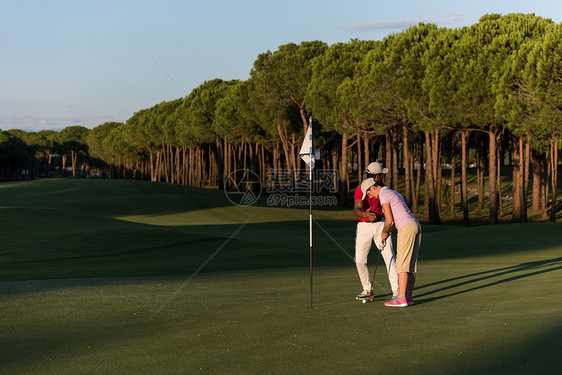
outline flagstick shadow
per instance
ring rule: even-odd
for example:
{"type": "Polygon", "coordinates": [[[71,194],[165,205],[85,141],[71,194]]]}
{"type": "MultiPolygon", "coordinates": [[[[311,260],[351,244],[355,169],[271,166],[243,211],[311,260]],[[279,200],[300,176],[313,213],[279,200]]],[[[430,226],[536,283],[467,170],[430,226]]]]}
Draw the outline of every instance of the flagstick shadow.
{"type": "Polygon", "coordinates": [[[319,308],[333,306],[350,304],[354,303],[358,303],[358,301],[354,300],[338,300],[340,301],[336,301],[314,304],[314,305],[315,308],[319,308]]]}
{"type": "MultiPolygon", "coordinates": [[[[336,301],[326,302],[324,303],[314,304],[315,307],[324,307],[340,305],[348,304],[361,303],[362,305],[362,302],[351,297],[348,299],[336,301]]],[[[366,304],[374,303],[376,304],[381,303],[388,301],[392,297],[392,293],[378,293],[374,292],[375,296],[373,301],[366,304]]],[[[384,288],[379,284],[377,283],[380,288],[384,288]]]]}
{"type": "MultiPolygon", "coordinates": [[[[364,304],[360,301],[355,299],[345,299],[347,300],[342,300],[323,303],[315,304],[314,305],[315,308],[319,308],[332,306],[358,304],[364,304]]],[[[381,304],[389,300],[392,295],[393,294],[390,293],[386,294],[375,295],[374,301],[365,303],[366,304],[381,304]]]]}
{"type": "Polygon", "coordinates": [[[420,304],[434,301],[474,291],[533,276],[562,269],[562,265],[558,265],[562,262],[562,257],[547,260],[524,263],[517,265],[455,277],[428,284],[415,288],[415,294],[416,304],[420,304]],[[483,281],[497,278],[499,277],[505,277],[505,279],[495,280],[482,285],[473,286],[466,289],[434,297],[424,298],[422,297],[430,296],[442,292],[464,286],[468,286],[483,281]],[[468,280],[428,291],[424,293],[417,293],[420,289],[424,289],[452,282],[478,276],[482,276],[475,279],[468,280]],[[527,272],[527,273],[506,277],[519,272],[527,272]]]}

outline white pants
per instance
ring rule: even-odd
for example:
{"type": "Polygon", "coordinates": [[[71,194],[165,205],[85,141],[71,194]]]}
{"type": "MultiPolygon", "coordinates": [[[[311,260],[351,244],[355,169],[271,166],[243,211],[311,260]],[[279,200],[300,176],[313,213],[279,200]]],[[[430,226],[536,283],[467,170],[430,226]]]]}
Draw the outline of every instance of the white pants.
{"type": "MultiPolygon", "coordinates": [[[[378,222],[358,222],[356,232],[355,255],[355,261],[360,280],[364,290],[371,290],[371,279],[367,264],[367,260],[373,240],[378,249],[382,249],[382,239],[381,235],[384,225],[384,221],[378,222]]],[[[386,265],[389,282],[393,293],[398,293],[398,276],[396,268],[396,259],[392,243],[391,237],[387,237],[386,244],[382,251],[382,255],[386,265]]]]}

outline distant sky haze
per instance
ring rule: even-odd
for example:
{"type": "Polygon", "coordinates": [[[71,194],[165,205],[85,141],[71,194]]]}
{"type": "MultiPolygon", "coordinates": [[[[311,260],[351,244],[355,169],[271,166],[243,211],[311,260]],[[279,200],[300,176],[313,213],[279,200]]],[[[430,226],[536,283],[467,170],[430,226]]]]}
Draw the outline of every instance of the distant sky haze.
{"type": "Polygon", "coordinates": [[[261,52],[274,51],[282,44],[316,40],[331,44],[357,38],[361,40],[380,40],[420,22],[433,23],[440,27],[457,28],[474,24],[485,14],[532,13],[560,24],[562,17],[562,2],[550,0],[523,1],[519,0],[457,2],[437,0],[415,1],[398,0],[394,1],[354,0],[347,2],[328,0],[319,1],[289,0],[274,2],[251,0],[226,1],[132,0],[91,1],[77,0],[4,0],[0,9],[0,130],[21,129],[29,131],[60,130],[73,124],[92,128],[109,121],[124,122],[139,110],[182,97],[205,81],[213,78],[247,80],[254,61],[261,52]]]}

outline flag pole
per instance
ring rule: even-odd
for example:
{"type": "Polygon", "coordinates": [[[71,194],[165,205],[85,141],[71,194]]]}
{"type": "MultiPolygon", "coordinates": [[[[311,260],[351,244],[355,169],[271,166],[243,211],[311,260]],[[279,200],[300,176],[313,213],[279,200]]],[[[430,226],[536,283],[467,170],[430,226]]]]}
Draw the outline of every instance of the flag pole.
{"type": "Polygon", "coordinates": [[[299,154],[301,157],[309,167],[309,238],[309,251],[310,287],[310,308],[313,308],[313,271],[312,242],[312,193],[313,175],[312,170],[315,165],[315,155],[312,128],[312,116],[309,119],[309,125],[304,138],[299,154]]]}
{"type": "MultiPolygon", "coordinates": [[[[311,204],[313,178],[312,175],[312,167],[310,164],[309,169],[309,182],[310,180],[309,189],[309,241],[310,249],[309,253],[310,263],[310,308],[313,308],[313,272],[312,243],[312,202],[311,204]]],[[[312,121],[310,118],[310,122],[312,121]]]]}

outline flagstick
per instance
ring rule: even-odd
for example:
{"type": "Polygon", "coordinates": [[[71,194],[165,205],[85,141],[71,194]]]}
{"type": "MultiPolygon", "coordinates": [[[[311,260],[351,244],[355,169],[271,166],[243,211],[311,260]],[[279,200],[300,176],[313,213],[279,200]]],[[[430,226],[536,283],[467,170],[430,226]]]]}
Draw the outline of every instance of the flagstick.
{"type": "Polygon", "coordinates": [[[312,246],[312,190],[313,178],[312,169],[314,168],[315,158],[314,143],[312,131],[312,116],[309,119],[309,126],[306,132],[299,154],[309,167],[309,183],[310,181],[309,190],[309,237],[310,259],[310,308],[314,308],[313,305],[313,269],[312,246]]]}
{"type": "Polygon", "coordinates": [[[309,166],[309,178],[310,182],[309,189],[309,233],[310,255],[310,308],[313,308],[313,273],[312,250],[312,206],[311,202],[312,190],[312,168],[313,167],[309,166]]]}

